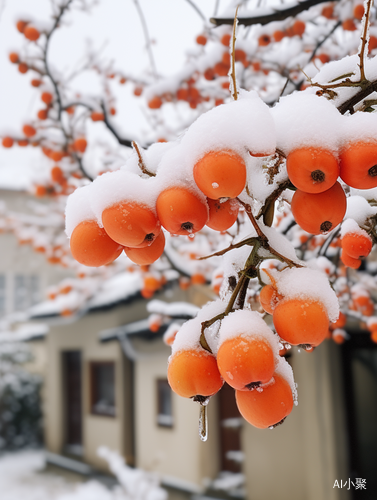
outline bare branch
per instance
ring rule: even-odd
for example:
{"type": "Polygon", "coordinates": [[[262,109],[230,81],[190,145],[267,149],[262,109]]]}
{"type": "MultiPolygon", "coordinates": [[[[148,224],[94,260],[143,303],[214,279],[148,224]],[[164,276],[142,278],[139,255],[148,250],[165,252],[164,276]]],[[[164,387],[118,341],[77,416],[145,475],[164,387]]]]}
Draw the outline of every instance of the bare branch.
{"type": "Polygon", "coordinates": [[[365,81],[366,80],[364,68],[365,52],[366,47],[367,49],[367,39],[369,30],[370,20],[370,12],[373,0],[367,0],[367,9],[364,15],[362,20],[363,26],[363,32],[361,38],[361,43],[359,51],[359,57],[360,61],[359,65],[360,71],[360,81],[365,81]]]}
{"type": "MultiPolygon", "coordinates": [[[[328,0],[305,0],[292,7],[284,9],[279,9],[275,10],[272,14],[266,14],[258,16],[242,17],[238,20],[240,25],[249,26],[257,24],[265,25],[270,23],[274,21],[279,21],[287,19],[289,17],[293,17],[315,5],[328,2],[328,0]]],[[[213,17],[209,21],[217,26],[224,25],[233,25],[233,18],[229,18],[213,17]]],[[[340,0],[333,0],[338,1],[340,0]]]]}
{"type": "Polygon", "coordinates": [[[146,42],[146,46],[148,53],[152,71],[154,78],[156,79],[158,78],[156,66],[153,54],[151,47],[151,41],[149,35],[148,28],[142,11],[139,3],[138,0],[134,0],[134,3],[138,12],[141,22],[146,42]]]}
{"type": "Polygon", "coordinates": [[[204,22],[205,24],[207,21],[207,20],[203,13],[200,10],[195,3],[191,0],[186,0],[187,3],[194,9],[204,22]]]}

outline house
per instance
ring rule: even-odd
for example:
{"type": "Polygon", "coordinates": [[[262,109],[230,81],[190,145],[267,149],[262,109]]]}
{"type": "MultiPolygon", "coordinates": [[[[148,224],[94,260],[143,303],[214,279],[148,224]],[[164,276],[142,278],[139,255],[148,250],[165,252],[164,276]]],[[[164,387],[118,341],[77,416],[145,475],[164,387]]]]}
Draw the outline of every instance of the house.
{"type": "MultiPolygon", "coordinates": [[[[69,271],[47,264],[43,255],[32,253],[27,246],[19,245],[13,234],[0,234],[3,256],[0,268],[0,304],[4,312],[22,313],[32,305],[33,321],[48,328],[39,342],[41,370],[44,374],[45,446],[52,456],[63,456],[94,469],[107,471],[107,465],[95,454],[100,444],[120,452],[128,463],[158,473],[163,484],[187,497],[222,496],[220,489],[225,489],[234,497],[243,496],[251,500],[278,498],[282,500],[347,500],[356,497],[356,485],[366,481],[365,498],[375,498],[377,493],[375,474],[377,438],[375,422],[377,418],[377,351],[366,333],[359,332],[341,347],[327,340],[312,353],[293,348],[289,357],[298,386],[299,402],[283,425],[271,430],[258,430],[243,421],[238,414],[232,390],[225,386],[209,403],[209,434],[207,442],[200,441],[198,434],[198,405],[172,393],[167,383],[166,370],[170,349],[162,342],[162,335],[169,324],[168,319],[155,334],[148,327],[146,301],[140,295],[141,286],[136,277],[126,273],[108,281],[108,290],[94,297],[86,310],[62,317],[51,302],[35,304],[41,300],[43,287],[69,276],[69,271]]],[[[202,306],[212,297],[206,286],[194,286],[185,291],[179,289],[176,280],[171,279],[166,286],[155,294],[154,299],[202,306]]],[[[16,206],[25,203],[25,195],[4,190],[1,197],[16,206]]],[[[181,322],[191,316],[186,306],[168,317],[181,322]]]]}

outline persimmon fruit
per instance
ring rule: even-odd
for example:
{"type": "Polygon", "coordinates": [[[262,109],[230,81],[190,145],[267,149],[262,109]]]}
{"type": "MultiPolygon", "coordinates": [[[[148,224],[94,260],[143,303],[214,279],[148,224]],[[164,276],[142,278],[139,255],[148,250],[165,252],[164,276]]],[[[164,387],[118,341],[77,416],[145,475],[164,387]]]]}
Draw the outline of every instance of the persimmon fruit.
{"type": "Polygon", "coordinates": [[[133,201],[123,201],[106,208],[102,213],[102,223],[108,235],[115,241],[124,246],[134,248],[138,247],[140,248],[148,246],[152,243],[160,232],[161,225],[157,217],[150,207],[133,201]]]}
{"type": "Polygon", "coordinates": [[[326,336],[329,328],[329,318],[324,306],[319,301],[311,299],[285,298],[278,303],[273,312],[273,322],[279,336],[285,341],[293,345],[306,344],[316,346],[320,344],[326,336]]]}
{"type": "Polygon", "coordinates": [[[48,105],[52,103],[53,99],[53,95],[49,92],[43,92],[41,95],[41,99],[44,103],[48,105]]]}
{"type": "Polygon", "coordinates": [[[274,286],[270,285],[265,285],[261,290],[259,296],[259,300],[262,307],[267,313],[272,315],[275,308],[277,304],[283,297],[283,296],[279,294],[274,286]]]}
{"type": "Polygon", "coordinates": [[[294,194],[292,199],[291,206],[293,216],[298,225],[303,229],[308,232],[315,235],[328,232],[336,227],[343,219],[346,212],[346,207],[347,203],[345,194],[338,181],[329,189],[320,193],[307,193],[298,189],[294,194]]]}
{"type": "Polygon", "coordinates": [[[370,237],[366,234],[352,233],[346,233],[341,240],[342,249],[352,258],[357,259],[368,256],[372,248],[372,241],[370,237]]]}
{"type": "Polygon", "coordinates": [[[187,398],[194,398],[197,396],[206,397],[214,395],[221,389],[223,382],[217,365],[216,358],[210,353],[199,347],[196,349],[192,349],[182,350],[172,355],[169,362],[167,375],[169,384],[173,391],[180,396],[187,398]]]}
{"type": "Polygon", "coordinates": [[[201,191],[210,199],[217,199],[225,197],[234,198],[238,196],[244,188],[246,183],[246,166],[244,160],[236,152],[225,150],[211,151],[207,153],[195,163],[193,170],[194,180],[201,191]]]}
{"type": "Polygon", "coordinates": [[[131,261],[140,266],[147,266],[151,264],[160,258],[163,253],[165,245],[165,237],[163,231],[160,232],[151,244],[148,246],[140,248],[133,248],[125,247],[124,251],[127,256],[131,261]]]}
{"type": "Polygon", "coordinates": [[[31,138],[29,137],[34,137],[32,136],[36,135],[36,129],[32,126],[27,124],[23,126],[23,129],[22,129],[25,136],[31,138]]]}
{"type": "Polygon", "coordinates": [[[236,403],[241,414],[246,421],[255,427],[265,429],[280,423],[289,415],[293,407],[293,397],[291,388],[288,382],[280,375],[274,374],[274,379],[273,383],[269,384],[262,388],[254,389],[250,391],[242,391],[236,390],[236,403]]]}
{"type": "Polygon", "coordinates": [[[204,227],[208,219],[208,208],[205,202],[201,201],[196,195],[186,188],[177,186],[166,189],[159,194],[156,204],[157,215],[163,227],[172,234],[183,235],[187,235],[195,233],[204,227]]]}
{"type": "Polygon", "coordinates": [[[224,231],[230,228],[236,221],[238,216],[239,210],[239,205],[237,201],[231,199],[221,202],[218,200],[213,200],[207,197],[207,202],[209,210],[209,217],[206,225],[211,228],[218,231],[224,231]]]}
{"type": "Polygon", "coordinates": [[[84,137],[80,137],[76,139],[73,144],[75,151],[77,151],[81,153],[84,153],[86,149],[87,145],[87,141],[84,137]]]}
{"type": "Polygon", "coordinates": [[[302,147],[290,152],[287,157],[287,173],[292,183],[299,189],[308,193],[319,193],[325,191],[334,185],[339,175],[339,165],[337,157],[330,151],[322,148],[302,147]]]}
{"type": "Polygon", "coordinates": [[[340,152],[340,176],[343,181],[350,186],[357,189],[369,189],[377,187],[377,141],[359,141],[351,143],[340,152]]]}
{"type": "Polygon", "coordinates": [[[9,54],[9,58],[10,62],[14,64],[19,62],[19,55],[17,53],[13,52],[9,54]]]}
{"type": "Polygon", "coordinates": [[[109,237],[104,229],[99,227],[96,221],[91,221],[84,221],[78,224],[73,231],[70,240],[70,245],[72,256],[81,264],[91,267],[99,267],[110,263],[116,259],[121,253],[124,248],[109,237]]]}
{"type": "Polygon", "coordinates": [[[11,148],[13,146],[14,142],[13,138],[7,136],[2,139],[2,143],[3,147],[7,148],[11,148]]]}
{"type": "Polygon", "coordinates": [[[233,388],[239,390],[248,390],[250,386],[268,382],[272,378],[275,367],[274,353],[269,343],[265,339],[246,334],[227,339],[221,343],[217,353],[217,362],[220,373],[223,379],[233,388]]]}
{"type": "Polygon", "coordinates": [[[364,5],[361,3],[354,5],[353,14],[354,18],[360,21],[361,21],[364,15],[364,5]]]}
{"type": "Polygon", "coordinates": [[[23,31],[24,36],[30,41],[36,41],[39,39],[40,35],[40,33],[38,29],[33,26],[29,24],[28,24],[23,31]]]}

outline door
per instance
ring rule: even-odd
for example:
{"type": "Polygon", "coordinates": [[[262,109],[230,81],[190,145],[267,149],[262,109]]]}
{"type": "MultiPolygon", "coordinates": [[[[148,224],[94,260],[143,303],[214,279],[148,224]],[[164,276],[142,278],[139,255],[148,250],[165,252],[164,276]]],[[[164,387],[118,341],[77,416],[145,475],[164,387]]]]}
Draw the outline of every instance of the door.
{"type": "Polygon", "coordinates": [[[79,455],[82,451],[82,364],[80,351],[67,351],[63,353],[63,375],[65,420],[65,442],[68,452],[79,455]]]}
{"type": "Polygon", "coordinates": [[[242,471],[242,467],[243,455],[241,449],[241,444],[240,433],[243,420],[236,405],[235,396],[235,390],[225,383],[219,394],[219,407],[220,429],[221,466],[221,471],[228,471],[237,473],[242,471]]]}

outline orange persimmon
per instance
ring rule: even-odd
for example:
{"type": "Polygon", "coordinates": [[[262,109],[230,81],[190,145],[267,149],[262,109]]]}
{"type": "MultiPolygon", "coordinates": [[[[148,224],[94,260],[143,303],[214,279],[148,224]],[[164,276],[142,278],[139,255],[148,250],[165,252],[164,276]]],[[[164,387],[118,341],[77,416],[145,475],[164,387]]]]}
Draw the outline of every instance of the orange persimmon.
{"type": "Polygon", "coordinates": [[[279,294],[274,286],[270,285],[265,285],[261,290],[259,296],[259,300],[262,307],[267,313],[272,315],[275,308],[278,303],[283,297],[283,296],[279,294]]]}
{"type": "Polygon", "coordinates": [[[73,146],[75,150],[81,153],[84,153],[86,149],[87,145],[87,140],[83,137],[79,137],[74,141],[73,146]]]}
{"type": "Polygon", "coordinates": [[[293,345],[306,344],[316,346],[322,342],[326,336],[329,328],[329,320],[328,315],[324,307],[319,301],[311,299],[285,298],[278,303],[273,312],[273,321],[278,335],[285,341],[293,345]]]}
{"type": "Polygon", "coordinates": [[[292,183],[299,189],[308,193],[319,193],[325,191],[334,185],[339,175],[339,165],[337,157],[330,151],[322,148],[308,147],[302,147],[290,152],[287,157],[287,173],[292,183]]]}
{"type": "Polygon", "coordinates": [[[239,210],[239,205],[237,201],[232,199],[221,202],[218,200],[214,200],[207,197],[207,202],[209,209],[209,218],[206,225],[211,228],[218,231],[224,231],[230,228],[234,224],[237,219],[239,210]]]}
{"type": "Polygon", "coordinates": [[[91,220],[85,221],[78,224],[72,233],[70,240],[70,245],[72,256],[80,263],[92,267],[97,267],[111,263],[121,254],[123,247],[114,241],[109,237],[104,229],[99,227],[96,221],[91,220]]]}
{"type": "Polygon", "coordinates": [[[164,250],[165,244],[165,237],[163,231],[160,232],[151,244],[148,246],[140,248],[133,248],[125,247],[124,251],[129,259],[136,264],[142,266],[146,266],[151,264],[160,258],[164,250]]]}
{"type": "Polygon", "coordinates": [[[338,181],[329,189],[320,193],[308,193],[298,190],[294,193],[291,204],[292,213],[295,220],[300,227],[311,234],[318,234],[325,233],[335,228],[343,219],[346,212],[346,207],[347,203],[345,193],[338,181]]]}
{"type": "Polygon", "coordinates": [[[39,39],[40,35],[40,33],[38,29],[33,26],[29,24],[24,28],[23,33],[26,38],[31,41],[36,41],[39,39]]]}
{"type": "Polygon", "coordinates": [[[124,246],[134,248],[138,247],[140,248],[148,246],[155,240],[161,229],[161,225],[155,214],[150,207],[144,205],[133,201],[124,201],[106,208],[102,213],[102,224],[108,235],[115,241],[124,246]]]}
{"type": "Polygon", "coordinates": [[[222,150],[218,151],[211,151],[207,153],[195,163],[193,170],[194,180],[199,188],[208,198],[217,199],[224,197],[236,198],[241,193],[245,186],[246,182],[246,166],[244,160],[235,152],[227,150],[222,150]]]}
{"type": "Polygon", "coordinates": [[[241,414],[246,421],[257,428],[265,429],[280,423],[289,415],[293,407],[293,397],[291,388],[288,382],[280,375],[274,374],[274,381],[264,387],[247,391],[240,391],[236,390],[236,403],[241,414]]]}
{"type": "Polygon", "coordinates": [[[354,18],[360,21],[361,21],[364,15],[364,5],[361,3],[354,5],[353,14],[354,18]]]}
{"type": "Polygon", "coordinates": [[[207,397],[213,395],[219,391],[223,385],[223,381],[219,372],[216,359],[212,354],[199,347],[196,349],[181,350],[170,357],[167,376],[170,386],[175,393],[183,397],[190,398],[197,396],[207,397]]]}
{"type": "Polygon", "coordinates": [[[201,201],[197,196],[188,189],[179,186],[166,189],[159,194],[156,204],[157,215],[163,227],[172,234],[183,235],[193,234],[203,228],[208,219],[208,208],[205,202],[201,201]]]}
{"type": "Polygon", "coordinates": [[[350,143],[340,154],[340,176],[343,181],[350,186],[357,189],[369,189],[377,187],[377,141],[359,141],[350,143]]]}
{"type": "Polygon", "coordinates": [[[247,335],[239,335],[239,336],[227,339],[221,343],[217,353],[217,362],[220,373],[224,380],[233,388],[239,390],[248,390],[251,384],[262,383],[266,383],[272,378],[275,367],[275,363],[274,354],[269,342],[257,336],[247,335]]]}
{"type": "Polygon", "coordinates": [[[36,129],[32,126],[27,124],[23,126],[23,132],[26,137],[33,137],[35,134],[36,136],[36,129]]]}
{"type": "Polygon", "coordinates": [[[361,260],[357,258],[354,258],[348,255],[346,252],[342,251],[340,257],[341,260],[345,266],[353,269],[357,269],[359,268],[361,264],[361,260]]]}
{"type": "Polygon", "coordinates": [[[11,148],[13,146],[14,142],[13,138],[7,136],[2,139],[2,143],[3,147],[7,148],[11,148]]]}
{"type": "Polygon", "coordinates": [[[198,35],[196,39],[196,43],[200,45],[205,46],[207,42],[207,37],[204,35],[198,35]]]}
{"type": "Polygon", "coordinates": [[[341,240],[341,245],[344,252],[348,254],[351,258],[357,259],[368,256],[372,248],[373,243],[371,239],[367,233],[363,234],[355,233],[346,233],[341,240]]]}

